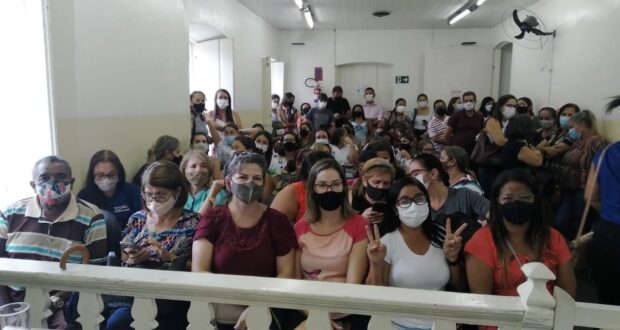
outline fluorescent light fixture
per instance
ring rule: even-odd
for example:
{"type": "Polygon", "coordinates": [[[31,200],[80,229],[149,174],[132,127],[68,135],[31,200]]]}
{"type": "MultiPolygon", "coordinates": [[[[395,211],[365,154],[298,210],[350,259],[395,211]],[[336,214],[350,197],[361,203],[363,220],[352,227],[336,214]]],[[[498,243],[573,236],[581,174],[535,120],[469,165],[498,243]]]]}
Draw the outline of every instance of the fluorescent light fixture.
{"type": "Polygon", "coordinates": [[[476,5],[477,6],[481,6],[486,0],[477,0],[476,5]]]}
{"type": "Polygon", "coordinates": [[[303,0],[294,0],[295,2],[295,3],[299,9],[300,10],[302,10],[304,5],[303,2],[303,0]]]}
{"type": "Polygon", "coordinates": [[[471,11],[470,9],[465,9],[449,20],[448,24],[451,25],[455,24],[457,22],[472,12],[471,11]]]}
{"type": "Polygon", "coordinates": [[[309,6],[306,5],[304,8],[303,13],[304,17],[309,28],[312,29],[314,28],[314,22],[313,18],[312,13],[309,6]]]}

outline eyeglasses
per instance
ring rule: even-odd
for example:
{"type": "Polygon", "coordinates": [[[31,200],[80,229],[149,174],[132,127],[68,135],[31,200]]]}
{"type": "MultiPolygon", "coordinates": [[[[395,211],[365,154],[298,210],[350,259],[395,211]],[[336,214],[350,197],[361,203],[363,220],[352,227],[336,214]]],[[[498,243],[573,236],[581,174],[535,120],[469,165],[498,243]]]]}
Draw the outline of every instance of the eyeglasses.
{"type": "Polygon", "coordinates": [[[509,194],[507,194],[501,195],[498,199],[499,204],[502,205],[511,202],[515,201],[519,201],[525,203],[534,203],[535,199],[535,195],[531,193],[524,193],[515,195],[509,194]]]}
{"type": "Polygon", "coordinates": [[[396,201],[396,206],[404,208],[408,208],[413,202],[417,205],[423,205],[427,203],[427,199],[425,195],[423,193],[419,193],[415,195],[414,194],[413,198],[405,196],[396,201]]]}
{"type": "Polygon", "coordinates": [[[321,194],[326,192],[330,190],[334,192],[341,192],[345,189],[344,188],[343,182],[339,181],[335,181],[330,184],[324,183],[326,182],[321,182],[313,185],[316,193],[321,194]]]}
{"type": "Polygon", "coordinates": [[[109,179],[110,180],[114,179],[117,177],[117,173],[113,172],[106,174],[100,173],[96,173],[94,174],[94,178],[97,180],[109,179]]]}
{"type": "Polygon", "coordinates": [[[162,203],[167,201],[171,195],[171,194],[164,192],[158,192],[154,194],[149,193],[145,192],[142,192],[141,195],[143,199],[147,202],[155,201],[159,203],[162,203]]]}

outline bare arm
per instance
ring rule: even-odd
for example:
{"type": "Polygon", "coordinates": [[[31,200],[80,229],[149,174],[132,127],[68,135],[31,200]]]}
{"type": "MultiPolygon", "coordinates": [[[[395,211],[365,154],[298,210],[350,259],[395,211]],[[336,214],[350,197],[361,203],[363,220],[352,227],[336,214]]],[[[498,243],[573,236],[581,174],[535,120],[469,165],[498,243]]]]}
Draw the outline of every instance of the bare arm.
{"type": "Polygon", "coordinates": [[[215,145],[217,146],[221,140],[221,138],[213,120],[207,120],[207,126],[208,126],[211,137],[215,145]]]}
{"type": "Polygon", "coordinates": [[[349,150],[348,161],[352,164],[356,164],[358,159],[358,151],[356,147],[354,142],[350,137],[346,137],[345,139],[345,143],[349,146],[349,150]]]}
{"type": "Polygon", "coordinates": [[[221,168],[221,164],[219,159],[214,157],[209,157],[209,159],[212,163],[213,167],[213,179],[217,180],[221,180],[224,179],[223,172],[222,174],[221,168]]]}
{"type": "Polygon", "coordinates": [[[347,270],[346,283],[357,284],[361,284],[364,282],[368,268],[368,260],[366,252],[368,243],[368,239],[365,239],[354,244],[350,253],[348,263],[347,270]]]}
{"type": "Polygon", "coordinates": [[[276,257],[277,277],[280,278],[295,278],[296,272],[296,268],[295,264],[296,260],[296,249],[292,248],[285,256],[276,257]]]}
{"type": "Polygon", "coordinates": [[[213,254],[214,247],[212,243],[203,237],[202,239],[197,240],[193,241],[192,248],[192,264],[191,268],[192,272],[209,272],[210,270],[213,254]]]}
{"type": "Polygon", "coordinates": [[[389,282],[389,274],[390,264],[389,264],[383,260],[379,263],[370,263],[370,268],[365,283],[371,285],[388,286],[389,282]]]}
{"type": "Polygon", "coordinates": [[[233,111],[233,117],[235,121],[235,123],[238,128],[239,129],[243,129],[243,127],[242,123],[241,118],[238,113],[233,111]]]}
{"type": "Polygon", "coordinates": [[[530,166],[535,167],[539,167],[543,165],[543,156],[541,151],[536,149],[531,148],[527,146],[523,146],[520,150],[517,156],[517,159],[525,163],[530,166]]]}
{"type": "Polygon", "coordinates": [[[485,294],[491,294],[493,287],[493,269],[482,262],[478,257],[466,253],[465,261],[466,259],[466,268],[467,280],[469,284],[470,290],[472,293],[485,294]]]}
{"type": "Polygon", "coordinates": [[[282,213],[292,222],[296,220],[295,217],[297,213],[298,204],[296,198],[295,189],[293,185],[288,185],[281,190],[281,191],[277,193],[270,207],[282,213]]]}
{"type": "Polygon", "coordinates": [[[576,278],[575,274],[574,269],[571,262],[566,262],[558,266],[558,275],[555,284],[559,287],[566,291],[571,297],[576,298],[576,278]]]}
{"type": "Polygon", "coordinates": [[[448,126],[444,134],[443,140],[445,145],[448,146],[450,145],[452,140],[453,134],[453,128],[448,126]]]}
{"type": "Polygon", "coordinates": [[[487,120],[486,125],[484,129],[484,132],[488,133],[494,144],[498,146],[504,146],[506,142],[506,139],[502,131],[499,121],[494,118],[490,118],[492,119],[487,120]]]}

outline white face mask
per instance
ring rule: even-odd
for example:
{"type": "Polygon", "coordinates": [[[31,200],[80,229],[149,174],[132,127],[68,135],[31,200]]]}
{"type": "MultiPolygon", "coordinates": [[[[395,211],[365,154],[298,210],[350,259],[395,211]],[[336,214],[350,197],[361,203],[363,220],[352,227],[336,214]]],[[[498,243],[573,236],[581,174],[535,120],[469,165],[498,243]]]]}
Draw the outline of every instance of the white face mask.
{"type": "Polygon", "coordinates": [[[229,103],[230,102],[226,99],[217,99],[217,101],[216,101],[219,108],[223,109],[228,107],[229,103]]]}
{"type": "Polygon", "coordinates": [[[147,203],[146,205],[149,210],[159,217],[160,217],[168,213],[174,206],[176,202],[176,198],[172,195],[166,202],[160,203],[153,200],[147,203]]]}
{"type": "Polygon", "coordinates": [[[271,103],[272,107],[272,109],[273,109],[277,108],[278,104],[278,102],[275,102],[275,101],[271,103]]]}
{"type": "Polygon", "coordinates": [[[316,139],[315,142],[318,143],[325,144],[329,144],[328,139],[316,139]]]}
{"type": "Polygon", "coordinates": [[[492,112],[493,104],[487,104],[486,106],[485,104],[485,109],[490,112],[491,110],[492,112]]]}
{"type": "Polygon", "coordinates": [[[403,113],[405,111],[405,107],[404,105],[400,105],[396,107],[396,112],[401,113],[403,113]]]}
{"type": "Polygon", "coordinates": [[[278,135],[279,136],[284,135],[285,131],[284,129],[277,129],[276,131],[276,135],[278,135]]]}
{"type": "Polygon", "coordinates": [[[424,175],[421,173],[417,175],[416,174],[415,179],[416,179],[421,183],[428,189],[429,183],[425,183],[423,177],[424,179],[424,175]]]}
{"type": "Polygon", "coordinates": [[[326,108],[327,104],[327,102],[322,101],[318,103],[318,108],[321,109],[322,109],[326,108]]]}
{"type": "Polygon", "coordinates": [[[374,95],[370,94],[367,94],[363,97],[365,97],[366,102],[372,102],[374,99],[374,95]]]}
{"type": "Polygon", "coordinates": [[[463,105],[464,110],[469,111],[474,110],[475,103],[473,102],[465,102],[463,105]]]}
{"type": "Polygon", "coordinates": [[[462,108],[464,108],[463,103],[456,103],[456,109],[460,111],[464,109],[462,108]]]}
{"type": "Polygon", "coordinates": [[[505,106],[504,109],[503,114],[505,118],[506,119],[508,120],[515,116],[516,112],[516,108],[512,106],[505,106]]]}
{"type": "Polygon", "coordinates": [[[427,202],[422,205],[418,205],[413,202],[409,207],[405,208],[398,206],[397,207],[399,218],[401,222],[410,228],[416,228],[420,227],[425,220],[427,220],[429,213],[429,207],[427,202]]]}
{"type": "Polygon", "coordinates": [[[423,108],[427,106],[428,104],[428,102],[426,101],[419,101],[417,102],[418,106],[418,107],[423,108]]]}
{"type": "Polygon", "coordinates": [[[116,177],[114,179],[110,179],[106,178],[99,180],[95,179],[94,181],[97,186],[101,191],[105,192],[109,192],[114,190],[120,178],[116,177]]]}
{"type": "Polygon", "coordinates": [[[263,151],[263,153],[267,152],[268,148],[268,145],[266,144],[256,143],[256,148],[262,151],[263,151]]]}

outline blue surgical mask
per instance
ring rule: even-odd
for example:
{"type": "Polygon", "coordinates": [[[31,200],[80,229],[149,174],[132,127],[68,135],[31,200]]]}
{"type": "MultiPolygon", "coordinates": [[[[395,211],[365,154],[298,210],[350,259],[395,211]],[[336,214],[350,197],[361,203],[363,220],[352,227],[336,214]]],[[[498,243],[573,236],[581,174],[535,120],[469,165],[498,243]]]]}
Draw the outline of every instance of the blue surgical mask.
{"type": "Polygon", "coordinates": [[[559,119],[559,123],[561,128],[563,129],[567,129],[569,127],[569,123],[570,117],[565,116],[561,116],[559,119]]]}
{"type": "Polygon", "coordinates": [[[225,136],[224,139],[225,144],[229,146],[233,146],[231,145],[233,144],[236,137],[237,136],[225,136]]]}
{"type": "Polygon", "coordinates": [[[581,136],[581,133],[577,132],[574,128],[571,128],[568,132],[569,137],[573,140],[575,141],[580,140],[581,136]]]}

